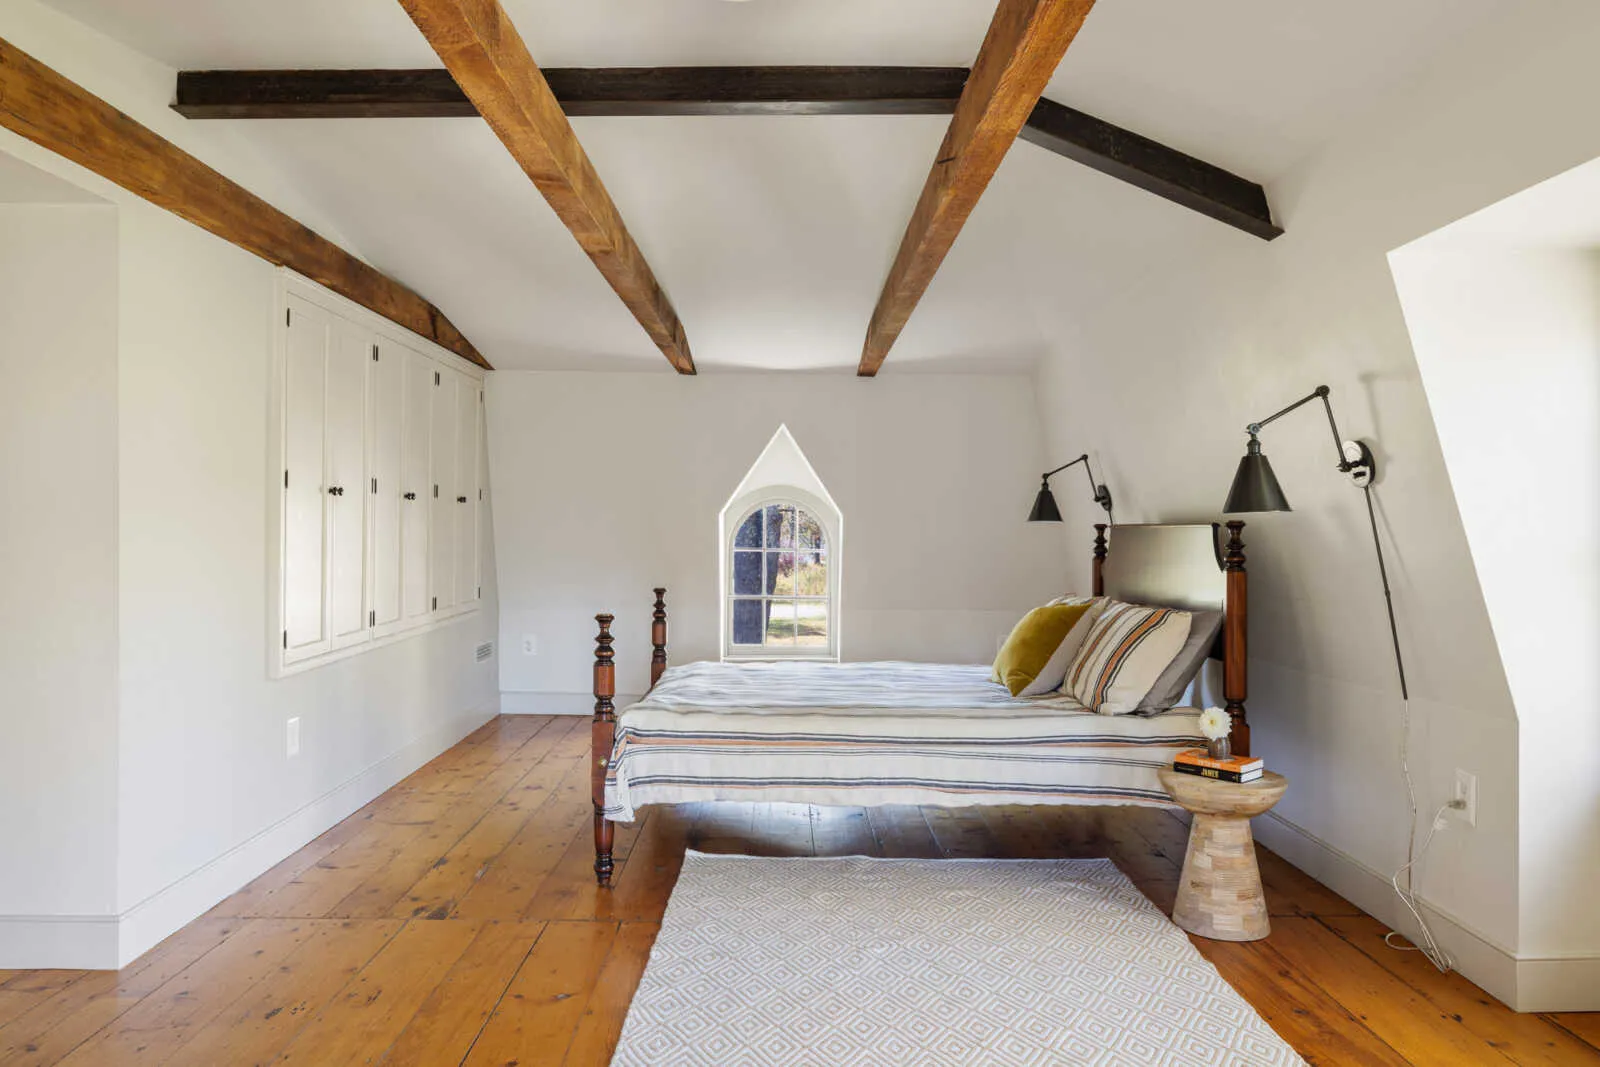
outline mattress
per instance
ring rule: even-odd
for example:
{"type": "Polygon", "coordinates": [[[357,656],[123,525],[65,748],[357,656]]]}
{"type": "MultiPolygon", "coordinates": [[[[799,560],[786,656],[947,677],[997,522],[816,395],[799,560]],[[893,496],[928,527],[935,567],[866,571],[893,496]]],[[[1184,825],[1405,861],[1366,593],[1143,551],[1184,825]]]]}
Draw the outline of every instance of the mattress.
{"type": "Polygon", "coordinates": [[[808,803],[821,805],[1130,804],[1171,805],[1155,773],[1181,749],[1202,743],[1194,707],[1151,716],[1100,716],[1065,697],[1015,698],[991,679],[989,666],[909,663],[700,663],[669,668],[649,696],[621,712],[607,772],[605,815],[616,821],[632,821],[642,806],[713,800],[808,803]]]}

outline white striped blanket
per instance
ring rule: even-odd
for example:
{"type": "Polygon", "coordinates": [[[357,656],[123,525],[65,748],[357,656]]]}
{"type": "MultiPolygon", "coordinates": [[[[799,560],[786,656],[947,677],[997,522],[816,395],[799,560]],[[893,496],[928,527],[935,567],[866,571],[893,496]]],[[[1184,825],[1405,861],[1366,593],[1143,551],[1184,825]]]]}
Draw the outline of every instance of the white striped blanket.
{"type": "Polygon", "coordinates": [[[709,800],[734,800],[860,806],[915,804],[946,806],[1019,803],[1168,804],[1156,774],[1181,749],[1202,743],[1193,707],[1148,717],[1096,715],[1062,694],[1019,700],[991,680],[988,666],[888,663],[695,663],[669,669],[649,696],[621,713],[607,774],[605,815],[616,821],[632,821],[641,806],[709,800]]]}

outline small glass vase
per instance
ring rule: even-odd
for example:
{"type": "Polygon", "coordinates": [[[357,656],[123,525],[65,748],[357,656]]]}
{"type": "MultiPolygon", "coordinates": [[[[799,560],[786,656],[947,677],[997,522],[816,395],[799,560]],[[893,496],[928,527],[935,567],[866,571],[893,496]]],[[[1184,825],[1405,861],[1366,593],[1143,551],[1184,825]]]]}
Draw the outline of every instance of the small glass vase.
{"type": "Polygon", "coordinates": [[[1212,759],[1225,760],[1231,757],[1231,739],[1227,736],[1216,739],[1208,740],[1208,754],[1212,759]]]}

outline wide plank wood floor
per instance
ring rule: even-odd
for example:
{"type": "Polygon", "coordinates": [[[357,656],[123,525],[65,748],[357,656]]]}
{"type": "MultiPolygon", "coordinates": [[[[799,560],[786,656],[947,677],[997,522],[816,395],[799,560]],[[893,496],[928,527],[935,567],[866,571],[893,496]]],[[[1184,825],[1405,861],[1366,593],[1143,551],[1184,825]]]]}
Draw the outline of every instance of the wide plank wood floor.
{"type": "MultiPolygon", "coordinates": [[[[604,893],[592,885],[586,718],[499,717],[120,972],[0,971],[0,1064],[402,1064],[492,1067],[607,1064],[687,847],[754,854],[988,857],[1110,856],[1161,908],[1170,909],[1188,829],[1173,813],[1132,808],[828,809],[797,805],[711,804],[649,812],[640,825],[618,828],[615,889],[604,893]]],[[[1261,849],[1260,860],[1273,917],[1272,937],[1247,946],[1194,939],[1201,952],[1311,1062],[1321,1064],[1600,1064],[1600,1015],[1516,1015],[1458,975],[1440,975],[1418,955],[1387,949],[1380,924],[1276,856],[1261,849]]]]}

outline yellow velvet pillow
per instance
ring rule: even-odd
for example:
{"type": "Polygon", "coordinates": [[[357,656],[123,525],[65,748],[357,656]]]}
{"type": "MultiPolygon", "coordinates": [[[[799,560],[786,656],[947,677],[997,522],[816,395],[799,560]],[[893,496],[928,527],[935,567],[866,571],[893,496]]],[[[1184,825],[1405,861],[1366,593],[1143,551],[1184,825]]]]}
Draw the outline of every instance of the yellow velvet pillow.
{"type": "Polygon", "coordinates": [[[1036,679],[1068,634],[1093,604],[1075,604],[1049,605],[1033,609],[1017,624],[1000,649],[994,664],[992,679],[1004,685],[1013,696],[1017,696],[1036,679]]]}

